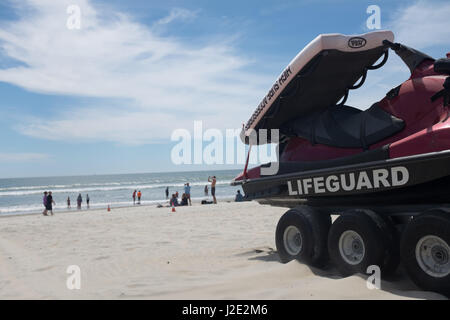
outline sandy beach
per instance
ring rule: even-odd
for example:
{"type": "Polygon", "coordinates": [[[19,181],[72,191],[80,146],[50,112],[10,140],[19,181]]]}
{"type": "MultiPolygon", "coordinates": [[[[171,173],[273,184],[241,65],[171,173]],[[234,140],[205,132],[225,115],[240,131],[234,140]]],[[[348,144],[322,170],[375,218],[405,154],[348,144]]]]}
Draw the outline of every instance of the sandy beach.
{"type": "Polygon", "coordinates": [[[0,219],[0,299],[7,299],[445,299],[440,294],[420,291],[401,272],[389,281],[382,281],[382,290],[368,290],[366,284],[367,275],[340,278],[332,267],[325,271],[312,269],[295,261],[285,264],[279,263],[274,241],[274,231],[279,218],[287,209],[259,205],[253,202],[242,203],[220,203],[216,205],[195,205],[191,207],[178,207],[173,214],[169,208],[157,208],[153,206],[139,206],[116,209],[61,213],[51,217],[39,215],[13,216],[0,219]],[[69,265],[79,265],[81,273],[81,290],[68,290],[66,283],[70,275],[66,272],[69,265]]]}

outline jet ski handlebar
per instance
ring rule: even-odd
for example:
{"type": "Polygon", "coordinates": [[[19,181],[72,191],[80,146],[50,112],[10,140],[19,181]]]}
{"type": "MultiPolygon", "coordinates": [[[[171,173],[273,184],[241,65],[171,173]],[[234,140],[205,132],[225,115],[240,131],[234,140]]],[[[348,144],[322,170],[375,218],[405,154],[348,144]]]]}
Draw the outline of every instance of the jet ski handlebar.
{"type": "Polygon", "coordinates": [[[383,40],[383,44],[388,47],[390,48],[396,52],[399,50],[402,50],[400,49],[405,48],[402,44],[398,43],[394,43],[388,40],[383,40]]]}
{"type": "Polygon", "coordinates": [[[383,44],[388,47],[392,49],[403,61],[408,67],[412,74],[416,68],[425,60],[430,60],[434,61],[433,58],[417,50],[404,45],[399,43],[394,43],[388,40],[383,40],[383,44]]]}

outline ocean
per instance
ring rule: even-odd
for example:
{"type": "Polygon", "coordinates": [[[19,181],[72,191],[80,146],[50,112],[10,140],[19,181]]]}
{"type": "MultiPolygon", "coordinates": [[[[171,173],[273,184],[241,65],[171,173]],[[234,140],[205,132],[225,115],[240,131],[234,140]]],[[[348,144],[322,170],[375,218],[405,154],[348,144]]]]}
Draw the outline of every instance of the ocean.
{"type": "Polygon", "coordinates": [[[169,186],[169,198],[172,193],[179,192],[179,201],[184,190],[184,184],[189,182],[191,189],[191,199],[197,203],[204,199],[212,201],[210,190],[210,184],[207,180],[209,175],[215,175],[217,179],[216,188],[216,197],[218,201],[231,198],[242,188],[229,186],[231,181],[242,170],[225,170],[221,171],[208,172],[204,171],[159,173],[125,174],[78,176],[56,177],[22,178],[0,179],[0,215],[10,215],[39,213],[43,211],[42,199],[44,191],[52,191],[55,203],[54,213],[72,210],[76,210],[76,199],[81,192],[83,200],[82,209],[86,209],[86,194],[90,195],[90,209],[105,208],[109,205],[113,208],[133,205],[132,194],[134,190],[140,190],[142,194],[141,205],[166,204],[165,189],[169,186]],[[204,185],[208,185],[209,197],[204,196],[204,185]],[[71,201],[71,209],[67,209],[67,200],[69,196],[71,201]]]}

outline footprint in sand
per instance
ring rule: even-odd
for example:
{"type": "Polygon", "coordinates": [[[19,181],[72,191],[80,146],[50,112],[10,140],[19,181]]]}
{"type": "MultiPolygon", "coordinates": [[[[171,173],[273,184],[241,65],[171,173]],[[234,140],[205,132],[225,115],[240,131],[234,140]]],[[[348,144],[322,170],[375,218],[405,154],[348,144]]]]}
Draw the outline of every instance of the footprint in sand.
{"type": "Polygon", "coordinates": [[[110,256],[99,256],[101,257],[97,257],[92,260],[96,260],[95,261],[101,260],[105,260],[110,258],[110,256]]]}
{"type": "Polygon", "coordinates": [[[154,243],[157,245],[164,245],[171,244],[171,242],[167,241],[158,241],[154,243]]]}
{"type": "Polygon", "coordinates": [[[260,248],[256,248],[242,253],[236,254],[236,256],[252,256],[256,254],[258,255],[262,253],[264,253],[268,255],[274,254],[275,252],[275,250],[273,248],[269,247],[264,247],[260,248]]]}
{"type": "Polygon", "coordinates": [[[39,268],[34,270],[34,272],[40,272],[50,270],[54,268],[54,266],[46,266],[48,267],[39,268]]]}
{"type": "Polygon", "coordinates": [[[145,287],[148,285],[144,284],[131,284],[126,286],[129,288],[136,288],[145,287]]]}

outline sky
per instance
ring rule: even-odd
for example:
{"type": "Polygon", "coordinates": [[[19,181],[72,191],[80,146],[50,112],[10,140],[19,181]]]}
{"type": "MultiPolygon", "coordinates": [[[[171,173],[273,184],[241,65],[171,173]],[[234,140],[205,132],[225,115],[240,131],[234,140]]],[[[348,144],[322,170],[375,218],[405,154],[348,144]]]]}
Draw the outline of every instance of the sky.
{"type": "MultiPolygon", "coordinates": [[[[443,57],[450,51],[450,3],[446,1],[346,1],[342,0],[268,1],[264,0],[228,1],[204,0],[191,1],[97,0],[0,0],[0,178],[15,177],[150,172],[239,168],[243,165],[175,165],[171,159],[171,152],[177,142],[170,139],[175,129],[193,130],[194,121],[201,120],[204,128],[237,129],[248,119],[276,78],[298,52],[319,34],[328,33],[358,34],[369,32],[366,22],[370,15],[366,11],[369,5],[378,5],[381,10],[381,29],[393,30],[397,41],[416,48],[436,58],[443,57]],[[67,23],[74,11],[66,11],[72,4],[80,7],[80,29],[67,28],[67,23]]],[[[409,70],[392,54],[389,61],[382,70],[371,71],[363,88],[352,92],[347,104],[364,109],[383,97],[385,93],[408,78],[409,70]]]]}

